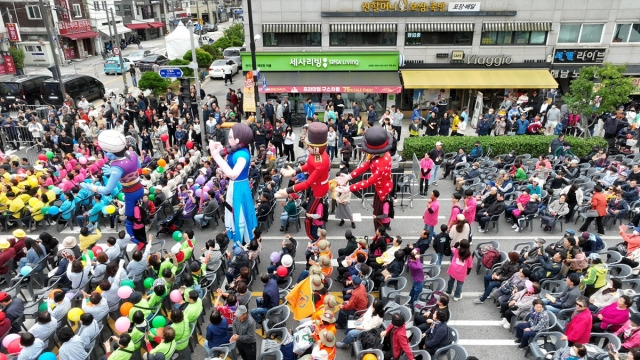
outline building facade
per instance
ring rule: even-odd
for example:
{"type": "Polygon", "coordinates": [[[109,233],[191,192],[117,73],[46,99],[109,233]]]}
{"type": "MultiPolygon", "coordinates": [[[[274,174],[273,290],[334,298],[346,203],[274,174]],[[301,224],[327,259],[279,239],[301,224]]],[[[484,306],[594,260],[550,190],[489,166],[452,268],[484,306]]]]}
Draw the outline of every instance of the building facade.
{"type": "MultiPolygon", "coordinates": [[[[520,93],[525,90],[558,88],[560,93],[567,90],[570,79],[576,76],[581,66],[607,63],[628,64],[628,76],[640,73],[640,6],[634,0],[548,0],[507,2],[496,0],[485,0],[470,2],[450,1],[376,0],[322,0],[306,2],[279,0],[252,1],[255,33],[261,35],[255,43],[259,59],[261,53],[286,52],[293,58],[314,63],[316,59],[305,54],[312,52],[347,55],[363,52],[396,52],[398,56],[398,69],[378,67],[374,70],[400,71],[401,93],[397,96],[387,96],[386,107],[393,101],[405,109],[410,109],[416,101],[423,104],[443,96],[447,98],[452,108],[461,109],[475,103],[476,96],[481,96],[486,107],[497,106],[505,93],[520,93]]],[[[292,69],[276,69],[290,74],[269,74],[270,70],[262,68],[268,82],[262,93],[271,94],[270,89],[300,77],[291,76],[292,69]]],[[[346,78],[354,80],[360,76],[346,76],[342,71],[328,72],[321,78],[325,87],[345,86],[346,78]]],[[[330,93],[300,94],[321,104],[330,93]]],[[[318,70],[316,66],[292,66],[299,75],[318,70]]],[[[362,71],[362,66],[352,65],[350,72],[362,71]]],[[[365,77],[374,75],[371,68],[361,74],[365,77]]],[[[367,93],[354,96],[366,99],[367,93]]],[[[243,70],[248,67],[243,60],[243,70]]]]}

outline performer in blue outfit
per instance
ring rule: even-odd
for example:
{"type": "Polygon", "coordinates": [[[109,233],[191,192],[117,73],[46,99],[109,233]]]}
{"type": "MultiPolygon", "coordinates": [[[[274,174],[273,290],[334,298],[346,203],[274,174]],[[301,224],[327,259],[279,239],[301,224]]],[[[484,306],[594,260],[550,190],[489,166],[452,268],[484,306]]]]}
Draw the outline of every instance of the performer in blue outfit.
{"type": "Polygon", "coordinates": [[[210,141],[209,145],[212,156],[217,165],[230,180],[225,197],[226,201],[231,204],[231,209],[225,207],[225,226],[236,246],[250,242],[253,231],[257,226],[256,214],[248,177],[251,156],[248,147],[253,139],[253,132],[249,126],[241,123],[235,123],[230,130],[228,137],[228,146],[224,149],[221,143],[210,141]]]}
{"type": "Polygon", "coordinates": [[[142,198],[144,193],[144,189],[140,181],[138,170],[140,167],[139,159],[135,152],[126,150],[126,140],[123,134],[114,130],[106,130],[101,132],[98,138],[98,144],[104,153],[106,158],[110,161],[110,166],[103,168],[103,173],[109,173],[109,177],[105,186],[97,186],[93,184],[82,183],[81,186],[104,195],[110,195],[116,186],[120,183],[124,196],[126,221],[125,222],[125,229],[130,236],[133,242],[137,244],[140,250],[145,246],[146,239],[136,239],[134,235],[133,224],[134,208],[138,200],[142,198]]]}

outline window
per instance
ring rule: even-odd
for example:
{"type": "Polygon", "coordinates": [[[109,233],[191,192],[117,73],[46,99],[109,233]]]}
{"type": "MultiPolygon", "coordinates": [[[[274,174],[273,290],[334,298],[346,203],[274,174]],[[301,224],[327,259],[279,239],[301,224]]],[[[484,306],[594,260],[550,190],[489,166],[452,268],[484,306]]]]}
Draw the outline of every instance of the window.
{"type": "Polygon", "coordinates": [[[473,32],[407,32],[405,35],[405,45],[409,46],[432,45],[472,45],[473,32]]]}
{"type": "Polygon", "coordinates": [[[114,5],[115,11],[120,11],[120,5],[114,5]]]}
{"type": "Polygon", "coordinates": [[[73,4],[73,13],[74,17],[78,18],[82,17],[82,12],[80,4],[73,4]]]}
{"type": "Polygon", "coordinates": [[[616,24],[616,26],[613,37],[613,43],[640,42],[640,24],[616,24]]]}
{"type": "Polygon", "coordinates": [[[94,11],[100,11],[100,2],[98,1],[94,1],[93,7],[94,11]]]}
{"type": "Polygon", "coordinates": [[[330,35],[330,46],[369,46],[373,45],[386,46],[395,46],[397,41],[397,32],[332,32],[330,35]]]}
{"type": "Polygon", "coordinates": [[[604,24],[561,24],[557,43],[600,43],[604,27],[604,24]]]}
{"type": "Polygon", "coordinates": [[[282,33],[266,32],[263,33],[264,39],[264,46],[279,46],[284,47],[307,46],[321,46],[321,32],[289,33],[282,33]]]}
{"type": "Polygon", "coordinates": [[[139,16],[140,14],[140,6],[136,6],[136,15],[139,16]]]}
{"type": "Polygon", "coordinates": [[[27,14],[29,19],[42,19],[41,13],[38,5],[28,5],[26,6],[27,14]]]}
{"type": "Polygon", "coordinates": [[[123,5],[124,11],[124,16],[130,17],[132,16],[132,12],[131,5],[123,5]]]}
{"type": "Polygon", "coordinates": [[[42,47],[38,45],[26,45],[25,48],[26,51],[29,52],[42,52],[42,47]]]}
{"type": "Polygon", "coordinates": [[[482,32],[481,45],[546,45],[547,31],[486,31],[482,32]]]}

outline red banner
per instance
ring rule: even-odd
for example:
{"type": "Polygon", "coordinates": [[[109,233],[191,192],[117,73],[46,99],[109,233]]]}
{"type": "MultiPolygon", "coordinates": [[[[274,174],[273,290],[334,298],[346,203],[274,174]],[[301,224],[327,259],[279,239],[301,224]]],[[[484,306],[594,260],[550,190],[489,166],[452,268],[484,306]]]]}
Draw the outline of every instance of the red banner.
{"type": "Polygon", "coordinates": [[[19,34],[18,24],[14,23],[7,23],[5,25],[8,33],[9,41],[13,42],[17,42],[21,41],[20,32],[19,34]]]}
{"type": "Polygon", "coordinates": [[[58,22],[58,26],[60,35],[64,35],[92,31],[91,24],[90,20],[77,20],[79,21],[65,22],[58,22]]]}
{"type": "Polygon", "coordinates": [[[10,53],[11,52],[3,52],[1,53],[4,64],[3,68],[4,68],[6,74],[16,74],[16,68],[12,57],[10,53]]]}
{"type": "Polygon", "coordinates": [[[71,21],[69,13],[69,9],[68,7],[67,0],[57,0],[56,3],[59,7],[63,8],[63,10],[59,12],[60,20],[63,22],[67,22],[67,23],[71,21]]]}
{"type": "Polygon", "coordinates": [[[401,93],[403,87],[394,85],[390,86],[366,86],[362,85],[346,86],[329,86],[313,85],[297,86],[277,85],[275,86],[268,86],[266,90],[259,88],[259,93],[381,93],[394,94],[401,93]]]}

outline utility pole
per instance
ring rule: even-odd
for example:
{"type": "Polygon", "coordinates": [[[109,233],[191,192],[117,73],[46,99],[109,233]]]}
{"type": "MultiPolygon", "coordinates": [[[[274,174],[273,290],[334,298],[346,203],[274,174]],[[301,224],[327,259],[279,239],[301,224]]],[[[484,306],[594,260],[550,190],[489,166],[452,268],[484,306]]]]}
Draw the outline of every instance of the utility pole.
{"type": "Polygon", "coordinates": [[[252,0],[247,0],[248,19],[249,23],[250,41],[251,62],[252,70],[254,77],[254,100],[256,104],[255,122],[261,122],[260,105],[260,100],[258,91],[257,78],[256,79],[257,72],[256,51],[256,47],[255,43],[253,23],[252,6],[252,0]]]}
{"type": "Polygon", "coordinates": [[[216,22],[212,21],[211,20],[211,14],[209,6],[209,0],[204,0],[205,3],[207,7],[207,14],[208,22],[213,24],[216,22]]]}
{"type": "MultiPolygon", "coordinates": [[[[129,92],[127,80],[126,75],[124,71],[124,64],[122,54],[122,49],[120,49],[118,53],[118,55],[122,72],[122,75],[124,87],[124,93],[126,94],[129,92]]],[[[111,19],[113,22],[114,29],[114,33],[116,38],[116,43],[118,39],[118,37],[117,26],[114,15],[113,8],[109,9],[111,13],[111,19]]],[[[109,25],[111,25],[111,22],[109,22],[109,25]]]]}
{"type": "MultiPolygon", "coordinates": [[[[200,45],[201,36],[203,28],[203,25],[201,21],[201,14],[199,6],[199,0],[196,0],[197,14],[197,20],[198,26],[199,24],[201,28],[198,35],[199,39],[199,43],[200,45]]],[[[195,79],[199,79],[198,75],[195,79]]]]}
{"type": "MultiPolygon", "coordinates": [[[[200,110],[200,100],[201,102],[200,93],[200,82],[199,77],[195,43],[193,31],[195,27],[193,21],[190,27],[190,40],[192,55],[192,64],[194,67],[194,72],[196,92],[196,100],[198,107],[198,115],[200,110]]],[[[200,124],[201,130],[201,138],[203,149],[204,149],[207,143],[206,130],[206,126],[205,124],[207,119],[203,119],[206,121],[201,120],[200,124]]]]}
{"type": "Polygon", "coordinates": [[[170,30],[170,23],[168,15],[168,5],[167,0],[163,0],[164,12],[164,16],[166,28],[165,33],[170,30]]]}
{"type": "Polygon", "coordinates": [[[58,42],[57,36],[54,42],[53,26],[53,22],[51,18],[52,13],[50,5],[47,3],[45,6],[44,0],[38,0],[39,7],[43,10],[44,22],[50,46],[54,59],[54,64],[56,73],[57,73],[62,100],[64,102],[66,94],[64,83],[62,79],[60,58],[55,52],[60,48],[56,44],[57,40],[58,42]]]}
{"type": "Polygon", "coordinates": [[[111,47],[113,51],[114,41],[113,35],[112,33],[110,16],[109,11],[107,8],[107,4],[106,1],[103,1],[103,6],[105,10],[108,22],[109,39],[111,43],[111,47]]]}

